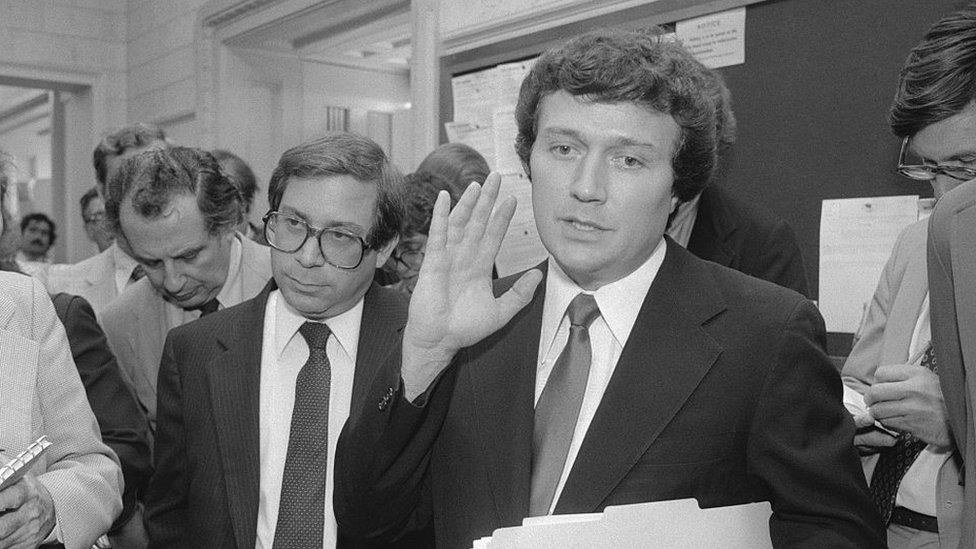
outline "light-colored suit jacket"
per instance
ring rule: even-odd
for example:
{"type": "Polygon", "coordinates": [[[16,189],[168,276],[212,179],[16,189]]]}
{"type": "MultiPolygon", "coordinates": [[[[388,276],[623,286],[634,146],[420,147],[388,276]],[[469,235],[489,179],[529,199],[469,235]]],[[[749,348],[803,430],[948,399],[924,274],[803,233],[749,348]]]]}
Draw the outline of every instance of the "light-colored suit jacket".
{"type": "MultiPolygon", "coordinates": [[[[106,308],[99,318],[121,369],[127,376],[155,431],[156,412],[157,378],[166,335],[175,326],[170,324],[165,301],[154,289],[147,277],[133,284],[106,308]]],[[[241,247],[240,277],[244,300],[249,299],[259,294],[271,277],[270,248],[259,245],[237,234],[241,247]]],[[[223,303],[223,307],[230,307],[238,303],[223,303]]]]}
{"type": "Polygon", "coordinates": [[[4,464],[41,435],[46,435],[53,444],[32,471],[52,496],[58,525],[67,549],[87,549],[106,531],[121,511],[122,474],[114,453],[100,441],[98,427],[71,356],[67,339],[48,295],[38,281],[16,273],[0,272],[0,449],[0,458],[4,464]]]}
{"type": "Polygon", "coordinates": [[[109,303],[119,295],[115,276],[116,266],[115,253],[124,253],[117,249],[117,244],[113,243],[110,247],[96,255],[75,264],[55,264],[48,267],[43,275],[39,273],[35,275],[43,279],[50,294],[65,293],[83,297],[90,304],[97,315],[101,313],[109,303]]]}
{"type": "Polygon", "coordinates": [[[974,421],[976,406],[976,308],[976,204],[976,181],[962,184],[941,198],[930,219],[928,250],[928,274],[931,281],[930,296],[933,339],[940,365],[939,374],[954,438],[965,463],[965,500],[962,523],[963,527],[959,548],[966,549],[976,547],[976,427],[974,421]]]}
{"type": "MultiPolygon", "coordinates": [[[[861,333],[844,365],[842,379],[847,386],[863,394],[875,381],[875,370],[882,365],[908,363],[911,340],[928,291],[925,251],[928,221],[922,220],[907,227],[902,231],[884,268],[865,319],[861,333]]],[[[936,489],[937,515],[941,548],[954,548],[958,543],[960,531],[962,491],[959,485],[960,469],[957,460],[948,456],[939,471],[936,489]]],[[[877,460],[877,454],[865,459],[866,471],[870,475],[877,460]]]]}

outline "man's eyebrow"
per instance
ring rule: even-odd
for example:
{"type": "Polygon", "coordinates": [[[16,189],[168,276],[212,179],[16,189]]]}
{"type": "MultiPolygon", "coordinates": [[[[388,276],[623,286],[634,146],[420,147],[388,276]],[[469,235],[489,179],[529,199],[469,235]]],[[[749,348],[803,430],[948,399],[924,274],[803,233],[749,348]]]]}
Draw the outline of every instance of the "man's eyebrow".
{"type": "MultiPolygon", "coordinates": [[[[323,226],[317,228],[344,229],[356,233],[365,233],[366,229],[356,223],[340,221],[333,221],[323,226]]],[[[281,213],[296,217],[304,221],[310,225],[317,226],[311,222],[306,214],[290,206],[284,206],[277,210],[281,213]]]]}
{"type": "MultiPolygon", "coordinates": [[[[549,137],[566,137],[578,140],[583,141],[584,139],[581,133],[573,129],[560,127],[556,126],[543,129],[539,134],[549,137]]],[[[659,149],[657,145],[632,139],[624,136],[620,136],[611,139],[613,146],[625,146],[640,147],[654,149],[659,149]]]]}

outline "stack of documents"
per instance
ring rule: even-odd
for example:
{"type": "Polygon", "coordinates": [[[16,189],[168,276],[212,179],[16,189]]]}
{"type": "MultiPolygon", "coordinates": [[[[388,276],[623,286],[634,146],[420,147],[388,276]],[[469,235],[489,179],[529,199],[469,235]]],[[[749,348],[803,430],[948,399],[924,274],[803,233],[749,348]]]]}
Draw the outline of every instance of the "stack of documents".
{"type": "Polygon", "coordinates": [[[739,549],[771,549],[768,522],[771,515],[771,508],[768,502],[706,509],[700,509],[695,499],[678,500],[609,507],[602,513],[525,518],[522,526],[498,529],[489,537],[474,541],[473,549],[617,549],[642,548],[695,549],[708,548],[739,549]]]}

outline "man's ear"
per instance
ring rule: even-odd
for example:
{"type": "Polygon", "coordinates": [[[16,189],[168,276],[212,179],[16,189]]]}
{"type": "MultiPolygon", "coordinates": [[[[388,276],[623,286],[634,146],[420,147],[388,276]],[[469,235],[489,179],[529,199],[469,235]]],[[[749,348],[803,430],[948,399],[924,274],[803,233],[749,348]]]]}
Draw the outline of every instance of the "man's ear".
{"type": "Polygon", "coordinates": [[[376,268],[381,268],[387,261],[393,252],[399,241],[400,235],[396,235],[385,244],[381,248],[377,249],[376,260],[376,268]]]}

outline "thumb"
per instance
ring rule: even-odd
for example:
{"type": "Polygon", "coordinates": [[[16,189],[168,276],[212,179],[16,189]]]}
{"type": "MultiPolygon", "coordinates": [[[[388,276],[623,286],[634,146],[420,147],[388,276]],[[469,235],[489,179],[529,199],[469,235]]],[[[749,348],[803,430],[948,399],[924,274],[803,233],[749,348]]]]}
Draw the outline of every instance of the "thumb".
{"type": "Polygon", "coordinates": [[[525,273],[514,283],[512,287],[499,297],[497,300],[499,319],[503,323],[507,323],[513,316],[530,302],[538,285],[542,279],[542,273],[536,268],[525,273]]]}

